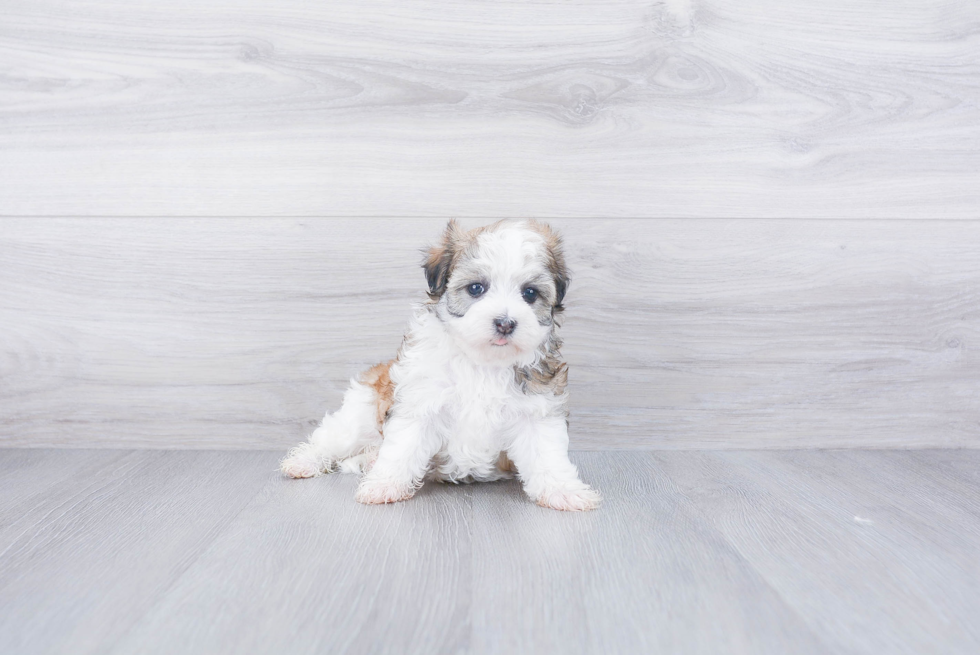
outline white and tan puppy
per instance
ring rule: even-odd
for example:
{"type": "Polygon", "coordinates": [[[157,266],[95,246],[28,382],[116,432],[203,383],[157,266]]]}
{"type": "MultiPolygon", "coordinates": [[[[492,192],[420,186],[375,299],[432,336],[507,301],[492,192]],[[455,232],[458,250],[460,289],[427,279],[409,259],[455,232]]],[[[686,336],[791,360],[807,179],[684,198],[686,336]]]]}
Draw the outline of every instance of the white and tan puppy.
{"type": "Polygon", "coordinates": [[[396,358],[374,367],[352,380],[340,410],[327,416],[306,442],[292,449],[280,465],[284,474],[296,478],[313,477],[336,469],[363,473],[356,500],[373,505],[410,499],[425,479],[456,483],[510,478],[516,473],[530,498],[542,506],[563,510],[586,510],[598,507],[601,496],[582,481],[568,457],[566,366],[560,359],[557,321],[569,281],[558,236],[546,225],[531,221],[506,221],[464,232],[451,220],[439,245],[430,250],[423,266],[427,278],[429,301],[418,306],[396,358]]]}

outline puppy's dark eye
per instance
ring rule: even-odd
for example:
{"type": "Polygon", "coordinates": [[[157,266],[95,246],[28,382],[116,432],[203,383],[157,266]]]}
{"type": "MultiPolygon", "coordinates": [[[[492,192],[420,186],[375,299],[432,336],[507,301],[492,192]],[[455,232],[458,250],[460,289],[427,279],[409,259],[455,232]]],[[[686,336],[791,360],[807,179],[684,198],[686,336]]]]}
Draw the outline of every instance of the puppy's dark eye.
{"type": "Polygon", "coordinates": [[[533,304],[537,299],[539,294],[538,290],[532,287],[524,289],[522,295],[524,300],[529,304],[533,304]]]}
{"type": "Polygon", "coordinates": [[[473,298],[480,296],[484,294],[486,290],[484,285],[480,283],[474,283],[467,286],[467,291],[473,298]]]}

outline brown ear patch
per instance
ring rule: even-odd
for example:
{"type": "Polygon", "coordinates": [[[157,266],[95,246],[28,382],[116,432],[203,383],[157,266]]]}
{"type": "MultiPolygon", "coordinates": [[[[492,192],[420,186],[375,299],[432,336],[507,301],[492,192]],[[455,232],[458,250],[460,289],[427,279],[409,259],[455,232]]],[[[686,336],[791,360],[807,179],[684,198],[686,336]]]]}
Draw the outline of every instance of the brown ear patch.
{"type": "Polygon", "coordinates": [[[528,222],[530,228],[542,236],[545,241],[547,256],[547,267],[554,281],[556,289],[556,297],[553,310],[555,314],[563,311],[562,302],[570,282],[570,277],[565,263],[562,239],[560,235],[547,224],[532,220],[528,222]]]}
{"type": "Polygon", "coordinates": [[[445,291],[453,267],[458,259],[459,243],[462,233],[456,221],[452,218],[447,225],[442,238],[439,244],[429,249],[422,265],[426,276],[428,287],[428,294],[431,300],[436,300],[442,296],[445,291]]]}

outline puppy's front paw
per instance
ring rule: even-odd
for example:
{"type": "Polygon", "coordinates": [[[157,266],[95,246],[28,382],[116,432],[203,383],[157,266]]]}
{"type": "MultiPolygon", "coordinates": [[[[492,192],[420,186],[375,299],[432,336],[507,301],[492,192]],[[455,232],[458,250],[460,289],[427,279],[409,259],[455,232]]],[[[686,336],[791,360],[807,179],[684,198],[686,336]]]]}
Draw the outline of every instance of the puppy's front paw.
{"type": "Polygon", "coordinates": [[[415,488],[410,485],[399,485],[388,480],[365,477],[360,482],[355,498],[357,502],[368,504],[383,504],[392,503],[409,499],[414,495],[415,488]]]}
{"type": "Polygon", "coordinates": [[[580,489],[554,489],[546,490],[537,496],[536,501],[540,506],[563,511],[584,511],[598,508],[601,502],[601,495],[593,489],[587,487],[580,489]]]}
{"type": "Polygon", "coordinates": [[[314,449],[308,444],[303,444],[293,449],[289,453],[280,463],[280,472],[292,478],[308,478],[317,476],[325,472],[328,468],[317,455],[314,449]]]}
{"type": "Polygon", "coordinates": [[[282,473],[292,478],[308,478],[318,476],[321,472],[317,466],[301,458],[289,458],[281,461],[280,469],[282,473]]]}

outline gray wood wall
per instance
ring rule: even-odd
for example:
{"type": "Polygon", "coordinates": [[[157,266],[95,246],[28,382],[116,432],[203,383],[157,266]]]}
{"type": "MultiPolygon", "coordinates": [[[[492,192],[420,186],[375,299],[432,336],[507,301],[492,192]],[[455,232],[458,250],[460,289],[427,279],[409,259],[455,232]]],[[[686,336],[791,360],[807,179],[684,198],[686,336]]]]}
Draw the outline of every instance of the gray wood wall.
{"type": "Polygon", "coordinates": [[[577,448],[980,446],[980,56],[980,3],[808,1],[570,0],[566,2],[441,0],[259,0],[212,3],[5,1],[0,24],[0,444],[13,446],[282,447],[302,438],[326,409],[336,406],[348,375],[393,353],[422,282],[417,253],[451,215],[472,226],[506,215],[548,218],[566,234],[574,275],[565,330],[572,385],[573,441],[577,448]]]}
{"type": "Polygon", "coordinates": [[[0,23],[0,169],[13,176],[0,186],[0,213],[59,215],[567,216],[746,217],[979,217],[980,123],[980,4],[973,0],[745,0],[326,0],[117,1],[5,0],[0,23]]]}
{"type": "MultiPolygon", "coordinates": [[[[566,237],[573,276],[564,331],[571,376],[573,442],[579,448],[978,446],[980,407],[980,227],[976,221],[651,220],[560,219],[552,221],[566,237]]],[[[9,446],[56,444],[157,447],[277,447],[299,440],[327,408],[335,408],[350,375],[395,353],[413,302],[424,297],[419,248],[439,235],[442,219],[7,219],[0,222],[0,336],[2,340],[0,440],[9,446]]]]}

